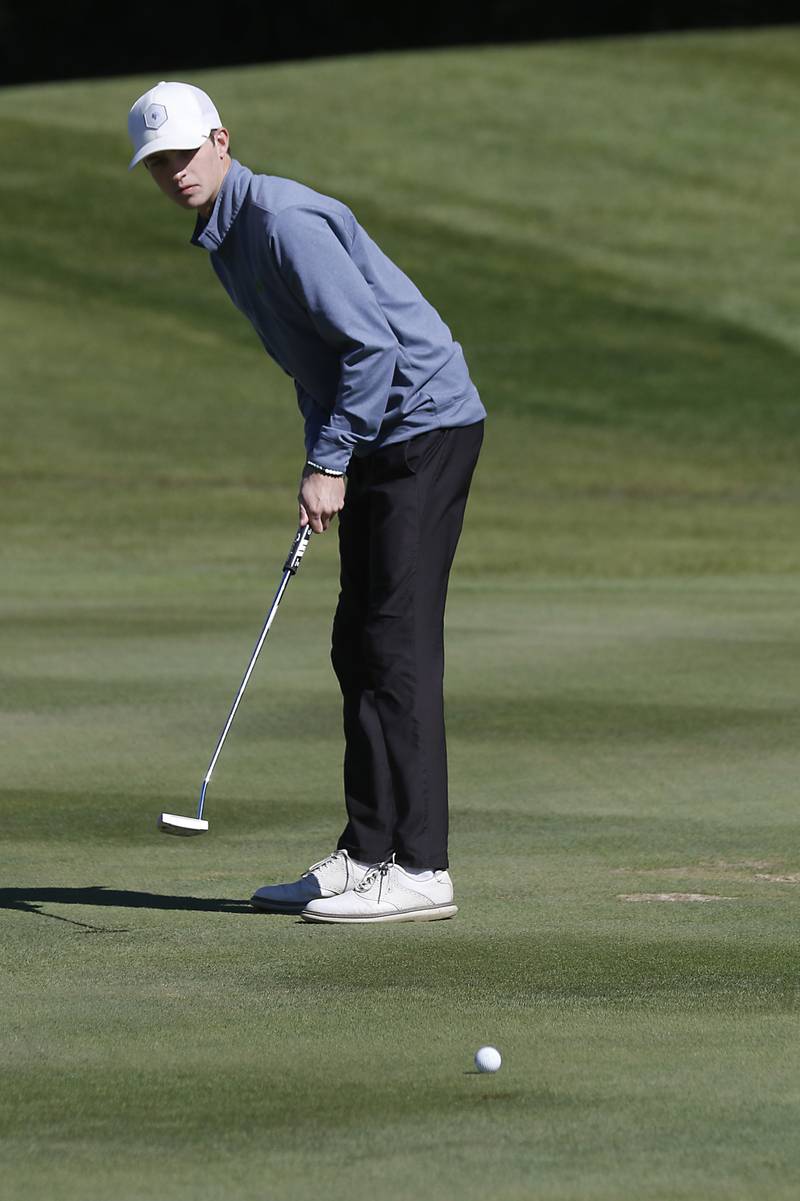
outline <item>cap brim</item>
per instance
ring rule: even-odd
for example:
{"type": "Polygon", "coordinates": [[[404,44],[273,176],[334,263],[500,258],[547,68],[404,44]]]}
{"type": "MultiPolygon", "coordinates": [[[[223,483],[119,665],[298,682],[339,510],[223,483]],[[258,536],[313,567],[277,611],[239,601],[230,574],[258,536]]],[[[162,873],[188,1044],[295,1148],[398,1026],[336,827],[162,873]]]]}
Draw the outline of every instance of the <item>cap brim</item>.
{"type": "Polygon", "coordinates": [[[138,150],[129,163],[128,170],[132,170],[140,162],[151,155],[163,151],[174,150],[197,149],[203,145],[207,138],[208,133],[198,140],[176,146],[171,138],[157,139],[148,142],[138,150]]]}

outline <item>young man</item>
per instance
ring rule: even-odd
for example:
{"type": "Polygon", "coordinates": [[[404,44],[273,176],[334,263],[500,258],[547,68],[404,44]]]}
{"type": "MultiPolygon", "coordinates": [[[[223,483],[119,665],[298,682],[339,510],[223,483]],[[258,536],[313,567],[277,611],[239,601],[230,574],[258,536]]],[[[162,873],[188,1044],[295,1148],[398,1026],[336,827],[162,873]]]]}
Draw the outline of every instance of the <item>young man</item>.
{"type": "Polygon", "coordinates": [[[292,883],[264,886],[251,899],[258,909],[291,913],[319,922],[380,922],[447,918],[456,914],[447,856],[448,803],[443,694],[443,624],[447,586],[486,415],[458,344],[438,314],[404,273],[380,251],[344,204],[289,179],[255,174],[229,154],[229,135],[208,95],[190,84],[162,81],[134,102],[127,121],[134,152],[129,169],[141,162],[167,197],[197,216],[191,243],[208,251],[214,269],[234,303],[252,323],[267,352],[293,377],[305,427],[306,460],[299,488],[299,522],[322,534],[338,513],[342,586],[333,625],[332,661],[343,695],[345,741],[344,778],[347,823],[335,850],[292,883]]]}

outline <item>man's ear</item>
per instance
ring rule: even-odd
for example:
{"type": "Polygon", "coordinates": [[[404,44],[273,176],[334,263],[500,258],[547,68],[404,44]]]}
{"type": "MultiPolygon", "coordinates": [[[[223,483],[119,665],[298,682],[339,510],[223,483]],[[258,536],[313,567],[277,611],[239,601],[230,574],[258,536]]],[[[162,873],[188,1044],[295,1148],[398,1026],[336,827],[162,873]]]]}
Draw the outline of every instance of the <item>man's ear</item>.
{"type": "Polygon", "coordinates": [[[230,152],[230,136],[227,128],[221,126],[212,131],[215,148],[222,150],[226,154],[230,152]]]}

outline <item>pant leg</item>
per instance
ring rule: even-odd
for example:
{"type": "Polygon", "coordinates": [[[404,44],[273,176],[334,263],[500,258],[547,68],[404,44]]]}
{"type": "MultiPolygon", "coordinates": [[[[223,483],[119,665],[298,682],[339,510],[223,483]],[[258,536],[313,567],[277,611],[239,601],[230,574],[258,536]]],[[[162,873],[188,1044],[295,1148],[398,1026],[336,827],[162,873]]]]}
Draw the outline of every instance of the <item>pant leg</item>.
{"type": "Polygon", "coordinates": [[[370,510],[367,461],[353,459],[349,468],[345,505],[338,518],[340,562],[340,593],[333,625],[331,660],[342,691],[345,745],[344,760],[344,789],[348,821],[337,845],[362,862],[378,862],[389,858],[393,850],[395,811],[391,774],[382,729],[375,702],[374,690],[365,657],[363,633],[369,607],[370,583],[370,510]]]}
{"type": "Polygon", "coordinates": [[[350,651],[361,678],[345,701],[345,711],[359,720],[344,723],[347,743],[345,788],[349,820],[340,846],[377,845],[376,832],[383,837],[389,819],[395,823],[389,835],[398,863],[423,868],[447,867],[448,798],[443,693],[444,656],[443,621],[449,574],[460,532],[470,483],[482,440],[483,422],[466,428],[438,430],[380,450],[358,465],[364,468],[362,486],[353,498],[353,522],[347,535],[357,526],[366,542],[368,563],[361,559],[359,594],[360,608],[350,624],[343,620],[342,597],[337,614],[340,630],[334,659],[341,682],[346,628],[351,632],[350,651]],[[373,788],[370,795],[363,788],[371,772],[373,788]],[[359,795],[354,797],[353,784],[360,785],[359,795]]]}

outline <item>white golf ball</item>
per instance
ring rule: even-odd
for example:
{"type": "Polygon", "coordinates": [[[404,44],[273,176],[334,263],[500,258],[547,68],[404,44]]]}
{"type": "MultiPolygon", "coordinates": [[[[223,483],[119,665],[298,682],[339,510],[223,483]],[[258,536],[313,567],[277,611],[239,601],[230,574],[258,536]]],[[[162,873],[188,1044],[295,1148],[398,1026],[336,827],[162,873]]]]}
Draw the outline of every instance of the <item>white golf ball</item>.
{"type": "Polygon", "coordinates": [[[495,1047],[489,1046],[484,1046],[477,1051],[474,1058],[475,1065],[479,1072],[486,1072],[493,1073],[499,1070],[501,1066],[502,1060],[500,1053],[495,1047]]]}

